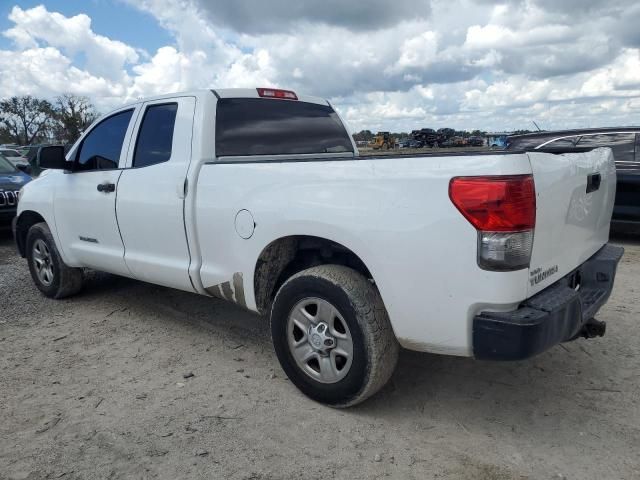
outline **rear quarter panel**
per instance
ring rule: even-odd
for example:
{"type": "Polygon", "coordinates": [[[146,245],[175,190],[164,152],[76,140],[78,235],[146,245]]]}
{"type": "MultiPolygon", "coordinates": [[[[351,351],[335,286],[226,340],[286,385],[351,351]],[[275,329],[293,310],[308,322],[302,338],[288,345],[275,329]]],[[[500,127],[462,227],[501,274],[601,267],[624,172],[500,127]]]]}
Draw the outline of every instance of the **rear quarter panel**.
{"type": "Polygon", "coordinates": [[[525,154],[508,155],[389,158],[303,162],[207,164],[201,167],[196,192],[195,225],[201,253],[200,279],[205,288],[233,281],[234,274],[242,274],[246,307],[256,310],[253,279],[257,259],[264,248],[276,239],[293,235],[311,235],[335,241],[352,250],[368,267],[380,291],[397,337],[403,346],[418,350],[457,355],[471,355],[471,319],[480,309],[510,310],[526,296],[528,270],[504,273],[488,272],[480,269],[476,262],[476,231],[453,206],[448,196],[449,178],[459,175],[516,174],[530,173],[530,164],[525,154]],[[250,210],[255,220],[255,231],[250,239],[242,239],[235,230],[235,215],[242,209],[250,210]]]}

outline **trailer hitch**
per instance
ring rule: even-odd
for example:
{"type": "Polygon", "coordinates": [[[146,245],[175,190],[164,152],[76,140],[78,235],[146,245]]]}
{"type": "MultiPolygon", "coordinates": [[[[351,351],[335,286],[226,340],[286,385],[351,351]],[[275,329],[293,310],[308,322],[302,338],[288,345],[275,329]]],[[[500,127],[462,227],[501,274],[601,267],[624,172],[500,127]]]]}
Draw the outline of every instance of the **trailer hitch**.
{"type": "Polygon", "coordinates": [[[592,318],[585,323],[579,333],[579,336],[589,339],[590,338],[601,337],[605,335],[606,329],[606,322],[602,321],[599,321],[594,318],[592,318]]]}

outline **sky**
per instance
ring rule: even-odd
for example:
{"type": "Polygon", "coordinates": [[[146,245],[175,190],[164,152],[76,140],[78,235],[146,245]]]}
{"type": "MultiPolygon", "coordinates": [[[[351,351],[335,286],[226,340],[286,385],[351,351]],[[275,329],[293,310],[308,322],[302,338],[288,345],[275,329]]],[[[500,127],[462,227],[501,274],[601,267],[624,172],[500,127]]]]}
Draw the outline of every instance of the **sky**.
{"type": "Polygon", "coordinates": [[[199,88],[252,87],[279,87],[328,98],[355,132],[361,129],[403,131],[426,127],[492,131],[534,129],[533,120],[544,129],[640,125],[640,3],[636,0],[505,0],[501,3],[484,0],[321,0],[59,0],[23,1],[0,0],[0,99],[19,94],[52,99],[65,92],[89,97],[103,114],[124,103],[147,96],[199,88]]]}

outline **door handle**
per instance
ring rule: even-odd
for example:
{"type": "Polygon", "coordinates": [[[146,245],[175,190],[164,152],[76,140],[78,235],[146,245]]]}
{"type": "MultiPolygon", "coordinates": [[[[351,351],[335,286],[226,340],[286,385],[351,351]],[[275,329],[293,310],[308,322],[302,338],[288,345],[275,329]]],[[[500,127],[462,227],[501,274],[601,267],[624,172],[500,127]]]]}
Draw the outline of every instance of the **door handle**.
{"type": "Polygon", "coordinates": [[[601,181],[601,177],[600,173],[596,173],[588,175],[587,179],[586,194],[596,191],[600,188],[601,181]]]}
{"type": "Polygon", "coordinates": [[[107,193],[111,193],[115,191],[115,184],[111,183],[103,183],[97,185],[97,190],[100,192],[107,193]]]}

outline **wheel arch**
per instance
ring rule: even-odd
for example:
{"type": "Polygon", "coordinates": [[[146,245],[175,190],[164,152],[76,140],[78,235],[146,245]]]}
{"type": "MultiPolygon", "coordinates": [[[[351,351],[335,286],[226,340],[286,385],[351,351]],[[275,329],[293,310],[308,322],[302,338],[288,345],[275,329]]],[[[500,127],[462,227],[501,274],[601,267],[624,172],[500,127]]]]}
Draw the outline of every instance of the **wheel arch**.
{"type": "Polygon", "coordinates": [[[22,211],[15,221],[14,236],[17,248],[19,253],[23,259],[26,255],[26,240],[29,229],[35,224],[43,222],[48,224],[43,216],[37,212],[32,210],[22,211]]]}
{"type": "Polygon", "coordinates": [[[280,286],[293,275],[305,269],[319,265],[336,264],[347,266],[359,272],[369,279],[374,281],[373,275],[361,257],[350,248],[338,242],[326,238],[310,235],[289,235],[272,241],[263,248],[255,263],[254,269],[253,282],[255,301],[257,310],[262,314],[267,313],[280,286]]]}

